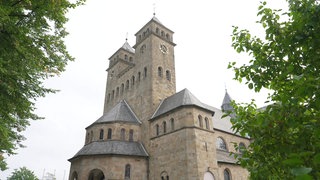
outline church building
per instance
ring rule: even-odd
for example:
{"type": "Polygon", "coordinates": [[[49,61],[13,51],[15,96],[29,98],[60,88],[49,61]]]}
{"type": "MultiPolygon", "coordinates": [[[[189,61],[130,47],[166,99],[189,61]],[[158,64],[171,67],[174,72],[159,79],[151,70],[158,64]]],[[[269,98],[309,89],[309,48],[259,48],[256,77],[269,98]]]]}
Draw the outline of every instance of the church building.
{"type": "Polygon", "coordinates": [[[234,143],[244,148],[249,145],[250,139],[233,133],[231,129],[230,117],[221,118],[224,110],[232,110],[231,99],[227,91],[223,100],[221,110],[203,103],[187,89],[176,92],[175,60],[174,51],[173,32],[153,16],[136,34],[136,43],[131,47],[127,41],[109,58],[109,63],[104,106],[104,111],[101,117],[85,128],[86,133],[84,146],[69,160],[71,164],[69,176],[69,180],[211,180],[247,180],[249,174],[247,170],[239,166],[236,159],[229,152],[242,153],[235,150],[234,143]]]}

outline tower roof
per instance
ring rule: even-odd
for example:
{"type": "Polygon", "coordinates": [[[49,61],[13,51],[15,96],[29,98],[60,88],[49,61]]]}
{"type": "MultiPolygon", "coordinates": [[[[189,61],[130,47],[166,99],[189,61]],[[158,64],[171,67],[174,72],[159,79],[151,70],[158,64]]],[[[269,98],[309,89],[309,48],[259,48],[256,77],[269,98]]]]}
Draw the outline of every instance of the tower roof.
{"type": "Polygon", "coordinates": [[[118,50],[109,57],[109,60],[121,50],[124,50],[129,52],[130,53],[134,54],[135,52],[135,50],[131,47],[127,41],[118,49],[118,50]]]}
{"type": "Polygon", "coordinates": [[[225,95],[223,100],[222,105],[224,104],[228,104],[231,103],[232,99],[226,89],[225,95]]]}
{"type": "Polygon", "coordinates": [[[163,28],[167,30],[172,33],[174,32],[162,24],[159,20],[159,19],[154,16],[153,16],[150,21],[147,21],[149,22],[145,24],[135,35],[136,35],[147,26],[151,23],[154,22],[161,26],[163,28]]]}
{"type": "Polygon", "coordinates": [[[152,118],[154,118],[161,115],[166,113],[172,110],[182,106],[196,106],[212,112],[214,112],[218,109],[214,109],[216,108],[210,106],[203,103],[199,100],[187,89],[183,89],[183,90],[169,97],[162,101],[158,108],[154,114],[152,118]]]}
{"type": "Polygon", "coordinates": [[[138,142],[123,141],[113,140],[109,140],[107,141],[95,141],[91,143],[86,145],[72,157],[69,161],[80,156],[101,155],[118,155],[133,156],[137,156],[148,157],[148,154],[142,144],[138,142]]]}
{"type": "Polygon", "coordinates": [[[95,124],[105,123],[120,122],[124,122],[136,124],[141,124],[141,122],[137,117],[125,100],[121,100],[118,104],[115,105],[112,109],[97,120],[92,124],[89,127],[95,124]]]}
{"type": "Polygon", "coordinates": [[[158,18],[155,17],[157,16],[153,16],[152,20],[156,21],[157,23],[162,24],[158,19],[158,18]]]}
{"type": "Polygon", "coordinates": [[[228,93],[226,89],[225,95],[223,99],[222,106],[221,104],[221,109],[224,111],[233,110],[233,107],[231,105],[232,99],[228,93]]]}
{"type": "Polygon", "coordinates": [[[135,51],[129,44],[127,41],[122,45],[121,49],[122,48],[130,52],[134,53],[135,51]]]}

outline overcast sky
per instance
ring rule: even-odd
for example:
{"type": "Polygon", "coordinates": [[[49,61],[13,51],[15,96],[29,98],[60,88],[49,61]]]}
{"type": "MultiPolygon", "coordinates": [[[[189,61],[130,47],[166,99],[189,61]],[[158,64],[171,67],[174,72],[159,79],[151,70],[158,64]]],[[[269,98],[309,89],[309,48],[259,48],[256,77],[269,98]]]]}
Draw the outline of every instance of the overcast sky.
{"type": "MultiPolygon", "coordinates": [[[[10,175],[13,169],[25,166],[34,172],[41,179],[45,172],[55,173],[58,180],[68,179],[70,164],[67,160],[83,147],[85,138],[85,128],[96,120],[102,115],[107,72],[108,58],[124,44],[128,32],[128,42],[132,47],[135,43],[134,34],[152,18],[155,4],[156,17],[167,27],[175,32],[173,39],[176,44],[175,51],[176,75],[177,92],[185,88],[189,89],[200,101],[220,109],[226,87],[232,98],[238,102],[248,102],[252,99],[256,99],[259,106],[263,106],[267,93],[254,94],[245,86],[233,80],[234,73],[227,69],[228,62],[235,61],[241,65],[249,60],[249,56],[236,54],[231,45],[232,26],[235,25],[242,29],[249,29],[253,34],[263,36],[261,27],[255,23],[258,19],[256,15],[260,0],[253,1],[225,0],[218,1],[206,0],[187,0],[183,1],[163,0],[159,1],[143,0],[119,0],[115,1],[97,0],[87,0],[86,4],[68,13],[69,21],[66,26],[70,34],[66,39],[66,44],[69,51],[75,58],[75,62],[70,62],[65,71],[58,77],[47,80],[45,84],[49,87],[59,89],[58,93],[48,95],[44,98],[38,100],[36,104],[38,114],[47,119],[39,121],[34,121],[24,134],[27,139],[24,143],[27,147],[17,151],[17,155],[8,157],[7,161],[10,169],[0,173],[0,179],[4,180],[10,175]]],[[[279,8],[284,7],[285,0],[269,0],[270,7],[279,8]]]]}

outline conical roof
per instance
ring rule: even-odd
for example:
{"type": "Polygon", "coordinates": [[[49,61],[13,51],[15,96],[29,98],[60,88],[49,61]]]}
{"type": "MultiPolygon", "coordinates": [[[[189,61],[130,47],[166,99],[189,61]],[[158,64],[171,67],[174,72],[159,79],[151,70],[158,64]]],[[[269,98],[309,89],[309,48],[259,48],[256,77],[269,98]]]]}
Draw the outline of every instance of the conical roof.
{"type": "Polygon", "coordinates": [[[215,112],[217,110],[216,109],[210,106],[203,103],[199,100],[187,89],[183,89],[183,90],[169,97],[162,101],[158,108],[154,114],[152,118],[154,118],[172,110],[182,106],[196,106],[205,109],[209,111],[215,112]]]}
{"type": "Polygon", "coordinates": [[[226,89],[225,95],[223,99],[222,106],[221,104],[221,109],[224,111],[228,111],[233,110],[233,107],[231,105],[232,99],[228,93],[226,89]]]}

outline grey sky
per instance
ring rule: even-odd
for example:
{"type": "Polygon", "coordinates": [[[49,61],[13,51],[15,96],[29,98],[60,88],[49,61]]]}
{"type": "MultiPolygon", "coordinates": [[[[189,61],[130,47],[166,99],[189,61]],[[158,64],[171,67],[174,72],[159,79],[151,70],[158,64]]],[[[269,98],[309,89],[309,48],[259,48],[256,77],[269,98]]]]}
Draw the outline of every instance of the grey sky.
{"type": "MultiPolygon", "coordinates": [[[[67,28],[70,34],[66,39],[67,48],[76,59],[68,65],[66,71],[59,76],[45,81],[46,86],[61,90],[56,94],[51,94],[37,101],[37,113],[47,119],[33,122],[25,133],[27,140],[23,143],[28,147],[17,150],[18,154],[7,158],[10,169],[0,173],[0,179],[6,179],[14,169],[24,166],[34,171],[38,177],[42,179],[43,171],[55,173],[58,180],[63,179],[68,179],[70,164],[67,160],[73,156],[84,144],[85,128],[102,115],[107,72],[108,59],[125,41],[128,32],[128,42],[132,47],[135,42],[135,33],[152,18],[154,1],[146,0],[119,0],[115,1],[95,0],[87,0],[86,5],[70,11],[68,15],[70,19],[67,28]]],[[[247,1],[229,0],[223,1],[201,0],[190,0],[182,1],[162,0],[156,2],[156,17],[167,27],[175,32],[173,37],[176,44],[175,52],[177,92],[187,87],[199,100],[209,105],[219,108],[222,102],[226,86],[231,97],[235,100],[241,102],[248,102],[255,98],[261,107],[266,97],[266,92],[255,94],[249,91],[247,87],[233,80],[233,72],[227,69],[228,62],[233,61],[243,64],[249,57],[245,55],[238,55],[231,47],[232,24],[248,29],[254,34],[261,35],[262,29],[254,22],[259,19],[256,15],[259,1],[247,1]]],[[[280,8],[286,1],[273,0],[272,7],[280,8]]]]}

